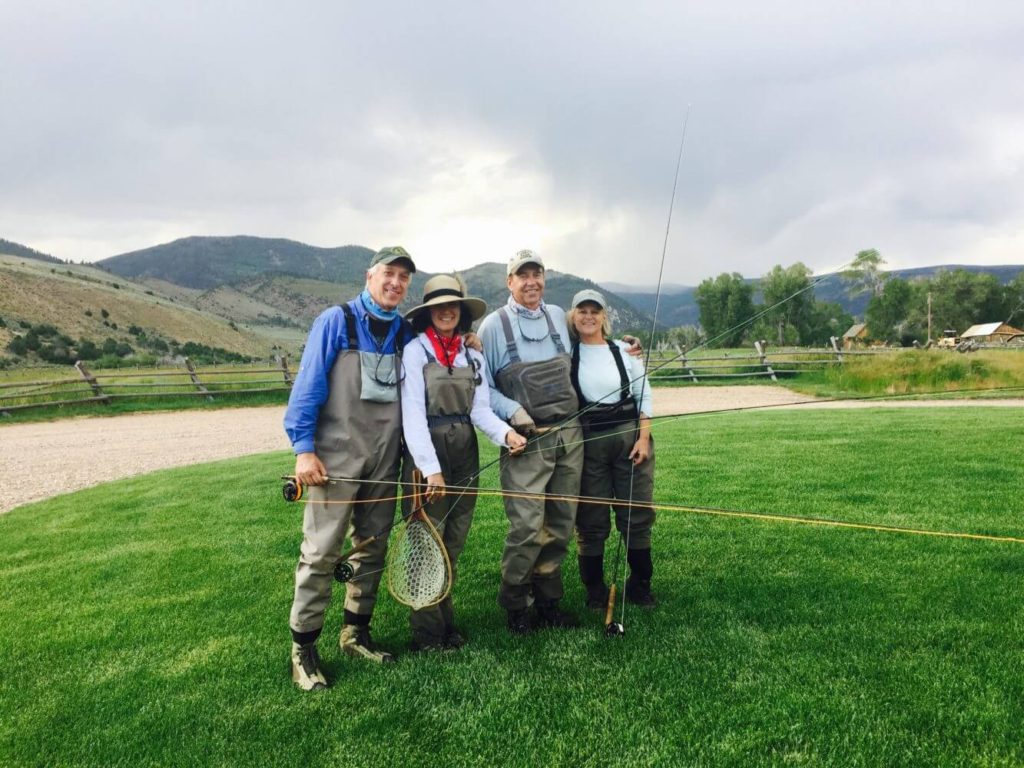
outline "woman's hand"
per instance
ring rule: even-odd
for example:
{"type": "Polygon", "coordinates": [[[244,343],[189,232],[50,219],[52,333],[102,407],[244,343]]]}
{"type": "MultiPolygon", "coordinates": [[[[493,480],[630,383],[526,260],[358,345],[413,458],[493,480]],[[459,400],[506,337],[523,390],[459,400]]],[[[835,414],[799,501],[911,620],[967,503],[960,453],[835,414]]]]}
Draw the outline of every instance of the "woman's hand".
{"type": "Polygon", "coordinates": [[[433,502],[439,500],[445,496],[445,481],[442,473],[434,473],[426,477],[426,488],[425,497],[428,502],[433,502]]]}
{"type": "Polygon", "coordinates": [[[642,435],[636,441],[629,455],[630,459],[633,461],[634,465],[638,465],[649,459],[651,454],[651,443],[649,435],[642,435]]]}
{"type": "Polygon", "coordinates": [[[527,444],[528,440],[512,428],[506,433],[505,442],[509,449],[510,455],[516,455],[523,452],[527,444]]]}

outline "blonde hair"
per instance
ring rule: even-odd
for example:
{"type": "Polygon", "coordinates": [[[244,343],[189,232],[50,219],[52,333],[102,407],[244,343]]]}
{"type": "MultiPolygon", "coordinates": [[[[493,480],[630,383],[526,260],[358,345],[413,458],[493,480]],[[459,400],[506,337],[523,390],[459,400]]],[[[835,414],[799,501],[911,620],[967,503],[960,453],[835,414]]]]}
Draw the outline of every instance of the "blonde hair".
{"type": "MultiPolygon", "coordinates": [[[[605,308],[599,308],[602,318],[601,330],[604,338],[607,339],[611,338],[612,330],[611,321],[605,308]]],[[[567,324],[570,336],[574,340],[579,340],[579,335],[576,329],[575,323],[575,319],[577,308],[573,307],[567,314],[567,324]]]]}

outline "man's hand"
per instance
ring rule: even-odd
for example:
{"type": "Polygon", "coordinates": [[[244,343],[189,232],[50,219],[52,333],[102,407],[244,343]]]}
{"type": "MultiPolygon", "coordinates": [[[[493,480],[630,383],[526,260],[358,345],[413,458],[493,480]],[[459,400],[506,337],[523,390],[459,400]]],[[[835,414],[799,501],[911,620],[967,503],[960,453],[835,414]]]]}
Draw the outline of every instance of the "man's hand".
{"type": "Polygon", "coordinates": [[[622,341],[630,345],[626,352],[633,357],[641,357],[643,354],[643,348],[640,339],[631,335],[622,335],[622,341]]]}
{"type": "Polygon", "coordinates": [[[525,450],[528,440],[513,429],[507,432],[505,438],[505,442],[509,449],[510,455],[516,455],[521,453],[525,450]]]}
{"type": "Polygon", "coordinates": [[[317,455],[313,451],[297,454],[294,474],[297,481],[302,484],[313,486],[326,484],[328,481],[328,474],[326,469],[317,455]]]}
{"type": "Polygon", "coordinates": [[[535,422],[522,406],[515,411],[509,421],[511,426],[524,437],[528,437],[535,433],[537,428],[535,422]]]}
{"type": "Polygon", "coordinates": [[[445,481],[442,473],[435,473],[425,477],[426,486],[425,497],[428,502],[433,502],[439,500],[445,496],[445,481]]]}
{"type": "Polygon", "coordinates": [[[483,346],[480,337],[474,332],[470,331],[463,335],[463,342],[467,348],[470,348],[480,353],[483,353],[483,346]]]}

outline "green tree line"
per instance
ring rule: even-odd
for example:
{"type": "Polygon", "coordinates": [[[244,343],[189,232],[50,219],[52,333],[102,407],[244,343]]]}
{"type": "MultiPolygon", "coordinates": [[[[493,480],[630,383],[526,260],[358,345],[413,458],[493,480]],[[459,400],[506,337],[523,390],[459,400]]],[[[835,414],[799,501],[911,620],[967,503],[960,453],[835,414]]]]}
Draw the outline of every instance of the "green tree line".
{"type": "MultiPolygon", "coordinates": [[[[963,270],[941,271],[931,278],[907,280],[890,276],[884,269],[885,261],[875,248],[859,252],[842,276],[850,296],[869,294],[865,317],[871,339],[910,346],[914,341],[925,342],[928,337],[928,308],[930,295],[933,339],[948,328],[961,332],[973,324],[995,321],[1024,324],[1024,271],[1004,286],[994,275],[963,270]]],[[[696,337],[715,347],[737,347],[762,338],[781,345],[826,345],[831,336],[841,336],[853,323],[855,318],[837,302],[823,302],[814,296],[811,270],[799,261],[788,267],[777,265],[757,281],[749,281],[735,271],[704,280],[694,291],[700,314],[701,333],[692,328],[674,329],[674,341],[692,346],[696,337]],[[754,301],[759,292],[761,303],[754,301]]]]}

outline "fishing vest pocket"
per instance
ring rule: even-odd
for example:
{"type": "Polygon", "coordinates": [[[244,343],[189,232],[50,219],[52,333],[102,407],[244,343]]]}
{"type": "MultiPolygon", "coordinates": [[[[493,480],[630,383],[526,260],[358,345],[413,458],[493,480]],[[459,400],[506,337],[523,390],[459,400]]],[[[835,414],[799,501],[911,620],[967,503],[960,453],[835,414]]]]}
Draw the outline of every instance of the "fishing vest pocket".
{"type": "Polygon", "coordinates": [[[541,362],[519,362],[508,365],[496,374],[495,381],[502,394],[520,403],[538,424],[551,424],[567,419],[578,411],[578,400],[570,379],[570,361],[568,356],[561,355],[541,362]]]}
{"type": "Polygon", "coordinates": [[[385,403],[397,402],[399,382],[397,371],[398,358],[392,354],[382,354],[360,351],[361,388],[360,399],[366,401],[385,403]]]}

